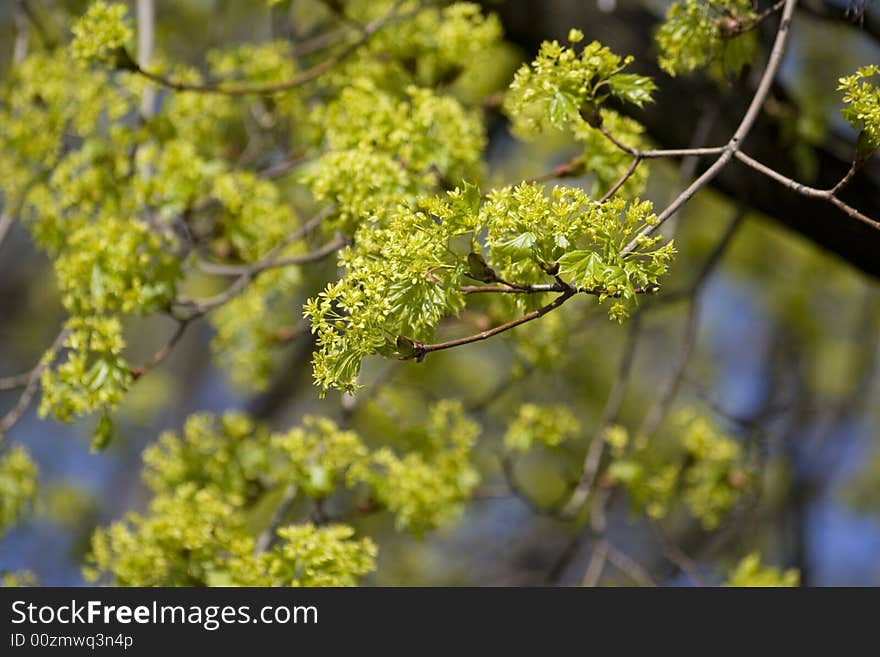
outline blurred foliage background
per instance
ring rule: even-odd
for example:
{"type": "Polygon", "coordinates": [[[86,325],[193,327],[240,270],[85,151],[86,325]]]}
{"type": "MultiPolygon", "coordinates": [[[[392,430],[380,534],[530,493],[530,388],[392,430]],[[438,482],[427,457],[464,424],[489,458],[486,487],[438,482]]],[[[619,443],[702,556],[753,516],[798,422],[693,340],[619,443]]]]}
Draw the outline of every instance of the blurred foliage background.
{"type": "MultiPolygon", "coordinates": [[[[276,352],[278,368],[265,393],[244,393],[212,359],[209,324],[194,325],[167,361],[137,382],[118,415],[115,439],[104,453],[90,454],[93,420],[65,425],[28,413],[7,440],[28,447],[40,469],[35,515],[0,539],[0,571],[31,570],[44,585],[82,584],[81,564],[93,529],[147,503],[146,491],[138,476],[143,450],[165,429],[178,430],[191,412],[242,409],[280,429],[297,424],[306,413],[342,419],[371,440],[391,439],[431,401],[458,397],[484,428],[475,460],[484,474],[481,492],[457,522],[419,538],[398,531],[386,515],[357,517],[352,524],[379,544],[378,569],[366,583],[430,585],[506,585],[577,584],[582,578],[590,556],[590,534],[579,525],[542,516],[508,490],[500,454],[506,430],[525,404],[564,404],[571,410],[582,438],[530,451],[515,463],[515,479],[537,506],[553,504],[577,475],[591,428],[597,426],[626,350],[638,345],[617,424],[637,427],[676,367],[687,337],[692,303],[646,303],[638,315],[638,331],[608,322],[592,300],[575,299],[565,310],[479,345],[434,354],[425,363],[369,360],[360,379],[368,386],[355,407],[335,390],[320,400],[311,381],[311,344],[307,335],[276,352]]],[[[731,572],[744,554],[759,551],[764,562],[799,569],[802,584],[880,585],[880,383],[877,376],[880,328],[880,287],[873,275],[751,206],[748,198],[732,199],[714,188],[703,192],[682,210],[673,228],[679,252],[666,289],[688,289],[731,220],[741,221],[728,247],[701,289],[689,362],[672,408],[698,410],[759,461],[759,494],[710,531],[678,511],[663,520],[663,535],[620,494],[611,501],[607,533],[662,583],[683,584],[689,581],[669,555],[668,538],[708,571],[731,572]]],[[[852,27],[803,14],[781,77],[800,108],[772,148],[793,152],[807,178],[816,167],[814,148],[831,131],[844,131],[835,81],[862,63],[880,61],[878,44],[852,27]]],[[[310,19],[313,3],[296,1],[290,13],[239,0],[156,0],[157,45],[168,58],[199,66],[207,49],[296,37],[310,19]]],[[[0,248],[0,373],[28,370],[52,340],[63,316],[52,270],[17,225],[0,248]]],[[[660,13],[663,3],[602,0],[597,4],[560,1],[488,3],[521,38],[494,54],[482,83],[503,89],[519,64],[532,56],[521,25],[540,13],[532,39],[563,37],[570,26],[602,39],[602,22],[585,22],[580,5],[589,4],[591,18],[633,8],[660,13]]],[[[525,144],[512,139],[502,118],[490,122],[489,177],[495,184],[532,177],[578,154],[562,137],[525,144]]],[[[27,3],[41,28],[30,28],[31,39],[59,39],[87,1],[33,0],[27,3]]],[[[147,358],[170,326],[159,317],[126,326],[133,363],[147,358]]],[[[662,204],[676,189],[681,173],[676,163],[652,164],[646,196],[662,204]]],[[[15,2],[0,3],[0,71],[9,70],[17,32],[15,2]]],[[[488,320],[478,311],[468,311],[453,328],[470,333],[488,320]]],[[[333,266],[308,271],[310,289],[318,289],[333,266]]],[[[656,435],[661,444],[677,431],[673,412],[656,435]]],[[[630,583],[625,574],[609,567],[602,583],[630,583]]],[[[835,210],[817,205],[814,212],[833,222],[835,210]]],[[[14,404],[15,392],[0,392],[2,404],[14,404]]],[[[568,182],[591,188],[591,176],[568,182]]]]}

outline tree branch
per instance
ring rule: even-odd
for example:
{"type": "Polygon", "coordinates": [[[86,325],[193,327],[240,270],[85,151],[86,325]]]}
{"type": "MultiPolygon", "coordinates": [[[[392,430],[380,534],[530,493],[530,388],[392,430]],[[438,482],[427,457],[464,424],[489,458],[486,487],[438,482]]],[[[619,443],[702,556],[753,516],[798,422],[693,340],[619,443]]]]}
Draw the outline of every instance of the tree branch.
{"type": "Polygon", "coordinates": [[[716,161],[689,186],[678,195],[657,217],[657,222],[642,229],[636,237],[622,250],[622,255],[631,252],[637,245],[641,237],[649,235],[655,231],[701,189],[714,179],[733,157],[750,131],[756,120],[768,95],[783,58],[790,30],[791,21],[797,0],[785,0],[782,16],[768,61],[755,93],[738,127],[716,161]]]}
{"type": "Polygon", "coordinates": [[[876,229],[880,229],[880,221],[870,218],[853,208],[836,196],[837,192],[843,188],[848,183],[859,168],[858,162],[854,162],[847,174],[833,187],[829,189],[819,189],[804,185],[768,167],[740,151],[736,151],[735,156],[739,161],[753,169],[769,177],[797,193],[807,197],[823,200],[834,205],[851,217],[876,229]]]}
{"type": "Polygon", "coordinates": [[[163,362],[171,353],[176,345],[183,336],[192,319],[178,319],[178,324],[176,330],[168,340],[154,355],[144,366],[132,367],[130,371],[134,378],[136,380],[163,362]]]}
{"type": "Polygon", "coordinates": [[[404,360],[414,359],[419,362],[423,360],[427,354],[485,340],[539,318],[561,306],[577,292],[575,288],[569,288],[549,303],[520,317],[488,330],[469,336],[444,342],[429,344],[413,341],[411,353],[400,357],[404,360]]]}
{"type": "Polygon", "coordinates": [[[161,74],[144,69],[140,62],[130,61],[131,71],[159,84],[177,91],[185,91],[222,94],[233,96],[258,95],[270,95],[286,91],[303,85],[320,77],[353,55],[390,21],[408,17],[421,11],[422,7],[405,14],[397,14],[404,0],[398,0],[384,15],[364,26],[360,37],[336,55],[328,58],[303,71],[286,81],[262,85],[244,85],[236,86],[221,82],[217,83],[189,83],[168,78],[161,74]]]}
{"type": "Polygon", "coordinates": [[[631,376],[641,330],[641,318],[639,312],[630,321],[630,325],[617,373],[594,431],[582,467],[582,473],[576,486],[561,512],[562,517],[571,518],[577,514],[589,497],[594,487],[606,445],[605,433],[609,426],[615,422],[620,412],[631,376]]]}
{"type": "Polygon", "coordinates": [[[277,531],[295,501],[297,493],[297,487],[291,483],[285,488],[283,496],[279,504],[275,509],[268,525],[258,537],[254,546],[254,556],[259,555],[269,549],[277,538],[277,531]]]}

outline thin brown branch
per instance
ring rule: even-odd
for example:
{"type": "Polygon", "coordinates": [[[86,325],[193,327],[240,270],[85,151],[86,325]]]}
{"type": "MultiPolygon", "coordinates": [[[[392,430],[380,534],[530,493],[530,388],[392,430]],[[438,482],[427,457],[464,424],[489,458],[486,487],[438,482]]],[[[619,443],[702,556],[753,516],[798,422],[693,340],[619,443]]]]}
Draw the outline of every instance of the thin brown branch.
{"type": "Polygon", "coordinates": [[[672,540],[658,522],[652,520],[651,525],[660,545],[662,553],[669,562],[688,577],[695,586],[702,587],[707,585],[700,571],[699,564],[682,550],[677,543],[672,540]]]}
{"type": "Polygon", "coordinates": [[[600,204],[610,199],[613,195],[617,193],[620,189],[635,172],[641,160],[640,156],[636,155],[633,158],[629,166],[623,174],[599,199],[600,204]]]}
{"type": "Polygon", "coordinates": [[[338,251],[349,243],[347,239],[340,236],[315,251],[300,255],[283,258],[268,257],[251,266],[227,265],[215,265],[210,263],[200,262],[199,267],[207,273],[226,276],[239,276],[236,280],[222,292],[205,299],[180,302],[183,306],[188,308],[193,314],[187,318],[192,319],[225,304],[242,293],[253,280],[260,274],[268,270],[276,268],[310,263],[318,261],[338,251]]]}
{"type": "Polygon", "coordinates": [[[0,391],[10,390],[23,387],[27,384],[32,374],[34,367],[30,370],[17,375],[13,375],[1,378],[0,379],[0,391]]]}
{"type": "Polygon", "coordinates": [[[833,187],[829,189],[819,189],[802,184],[788,177],[752,158],[741,151],[736,151],[735,156],[740,162],[778,182],[789,189],[801,195],[826,201],[833,204],[852,218],[856,219],[876,229],[880,229],[880,221],[874,219],[863,214],[837,197],[836,193],[846,185],[858,169],[855,163],[848,173],[833,187]]]}
{"type": "Polygon", "coordinates": [[[730,39],[755,29],[773,15],[781,10],[785,4],[785,0],[778,0],[777,2],[752,18],[739,18],[732,16],[728,16],[722,19],[720,24],[721,28],[721,37],[730,39]]]}
{"type": "Polygon", "coordinates": [[[0,215],[0,246],[4,242],[15,220],[12,211],[9,209],[8,204],[0,215]]]}
{"type": "MultiPolygon", "coordinates": [[[[154,0],[137,0],[137,54],[139,65],[144,66],[150,66],[153,56],[155,40],[155,7],[154,0]]],[[[141,116],[148,120],[155,114],[155,105],[156,91],[154,85],[146,84],[144,87],[140,110],[141,116]]]]}
{"type": "Polygon", "coordinates": [[[603,539],[599,539],[594,546],[588,566],[580,585],[583,587],[595,587],[601,578],[603,572],[608,559],[609,543],[603,539]]]}
{"type": "Polygon", "coordinates": [[[179,319],[177,327],[175,331],[169,339],[162,345],[148,362],[141,366],[132,367],[131,372],[135,380],[139,378],[162,363],[172,352],[174,348],[183,336],[191,321],[190,319],[179,319]]]}
{"type": "Polygon", "coordinates": [[[638,159],[647,159],[670,158],[693,157],[722,154],[725,150],[727,146],[711,147],[697,147],[678,149],[655,149],[643,150],[632,147],[622,142],[603,126],[599,126],[600,132],[618,148],[638,159]]]}
{"type": "MultiPolygon", "coordinates": [[[[593,547],[588,565],[581,582],[581,586],[593,587],[598,584],[604,571],[608,558],[610,544],[606,538],[607,524],[607,509],[612,493],[606,490],[594,497],[589,523],[589,529],[593,537],[593,547]]],[[[576,553],[576,549],[565,549],[569,554],[568,558],[573,559],[576,553]]],[[[557,563],[555,567],[561,571],[565,568],[564,564],[557,563]]]]}
{"type": "Polygon", "coordinates": [[[25,0],[16,0],[12,8],[14,31],[14,39],[12,59],[13,65],[21,63],[27,56],[29,48],[29,20],[27,16],[25,5],[25,0]]]}
{"type": "Polygon", "coordinates": [[[280,243],[271,249],[262,260],[252,265],[222,265],[204,262],[199,262],[199,267],[217,275],[237,275],[238,277],[227,289],[211,298],[199,300],[177,300],[173,305],[182,308],[191,314],[184,317],[176,317],[180,319],[194,319],[227,302],[244,291],[249,283],[262,272],[275,267],[314,261],[326,256],[344,246],[337,243],[341,238],[329,243],[317,251],[288,258],[280,258],[280,254],[286,247],[310,234],[332,213],[334,207],[330,206],[320,212],[280,243]]]}
{"type": "Polygon", "coordinates": [[[337,251],[349,243],[346,238],[339,236],[316,250],[307,253],[269,260],[263,260],[253,265],[233,265],[219,264],[202,261],[196,262],[199,269],[208,274],[220,276],[237,276],[248,275],[253,277],[269,269],[305,264],[318,261],[337,251]]]}
{"type": "Polygon", "coordinates": [[[525,285],[513,287],[509,286],[481,285],[477,285],[461,286],[460,291],[465,294],[491,293],[508,294],[529,294],[555,292],[563,292],[567,290],[569,286],[554,283],[552,284],[543,284],[525,285]]]}
{"type": "Polygon", "coordinates": [[[552,180],[576,177],[584,173],[585,169],[585,162],[583,156],[578,156],[555,167],[550,171],[530,179],[522,181],[522,184],[533,184],[551,181],[552,180]]]}
{"type": "Polygon", "coordinates": [[[444,342],[429,344],[413,341],[411,353],[400,357],[405,360],[414,359],[420,362],[427,354],[485,340],[539,318],[563,305],[568,300],[577,293],[574,288],[569,288],[549,303],[520,317],[488,330],[469,336],[444,342]]]}
{"type": "Polygon", "coordinates": [[[797,0],[785,0],[782,15],[773,46],[766,66],[754,95],[738,127],[716,161],[682,192],[659,214],[655,223],[645,226],[633,240],[622,251],[622,255],[631,252],[638,244],[641,237],[649,235],[658,229],[699,191],[713,180],[735,155],[756,121],[767,98],[782,61],[790,31],[791,21],[797,0]]]}

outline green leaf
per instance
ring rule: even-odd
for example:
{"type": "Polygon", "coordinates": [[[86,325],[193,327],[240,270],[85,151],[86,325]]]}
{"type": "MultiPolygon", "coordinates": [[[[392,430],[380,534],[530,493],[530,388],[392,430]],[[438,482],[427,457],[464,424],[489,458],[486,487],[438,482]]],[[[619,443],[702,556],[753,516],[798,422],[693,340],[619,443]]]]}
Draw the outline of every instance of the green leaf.
{"type": "Polygon", "coordinates": [[[561,274],[569,277],[581,284],[588,284],[594,279],[602,278],[601,274],[604,266],[604,262],[598,253],[593,251],[577,250],[564,254],[559,260],[560,270],[561,274]]]}
{"type": "Polygon", "coordinates": [[[463,199],[466,204],[466,208],[471,215],[475,215],[478,214],[481,203],[481,194],[479,186],[468,182],[464,182],[463,189],[463,199]]]}
{"type": "Polygon", "coordinates": [[[558,128],[563,128],[567,122],[578,115],[578,108],[576,98],[561,90],[556,92],[550,102],[550,118],[553,125],[558,128]]]}
{"type": "Polygon", "coordinates": [[[525,255],[529,255],[537,240],[536,234],[532,232],[524,232],[516,237],[498,244],[497,248],[514,254],[525,255]]]}
{"type": "Polygon", "coordinates": [[[91,452],[97,452],[104,451],[110,443],[112,439],[114,430],[113,422],[109,415],[104,414],[100,418],[93,433],[91,444],[91,452]]]}

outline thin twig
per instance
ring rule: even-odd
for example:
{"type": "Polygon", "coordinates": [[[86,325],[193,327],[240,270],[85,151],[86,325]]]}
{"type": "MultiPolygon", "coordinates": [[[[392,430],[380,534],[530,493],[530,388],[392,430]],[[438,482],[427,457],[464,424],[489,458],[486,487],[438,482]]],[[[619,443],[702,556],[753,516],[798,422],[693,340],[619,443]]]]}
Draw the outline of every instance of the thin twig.
{"type": "Polygon", "coordinates": [[[593,490],[606,445],[606,432],[609,426],[615,422],[620,412],[631,376],[641,330],[640,314],[636,313],[630,321],[630,325],[617,374],[594,431],[584,460],[579,481],[562,511],[563,517],[574,517],[586,501],[593,490]]]}
{"type": "Polygon", "coordinates": [[[876,229],[880,229],[880,222],[859,212],[837,197],[836,193],[846,185],[858,169],[855,163],[839,183],[829,189],[817,189],[798,182],[784,175],[752,158],[741,151],[736,151],[735,157],[744,164],[776,181],[799,194],[807,197],[820,199],[833,204],[851,217],[876,229]]]}
{"type": "Polygon", "coordinates": [[[282,82],[260,85],[243,85],[237,86],[224,83],[189,83],[168,78],[161,74],[144,69],[139,63],[131,62],[132,71],[154,82],[178,91],[185,91],[223,94],[233,96],[256,95],[270,95],[286,91],[301,86],[322,76],[353,55],[392,19],[401,19],[418,12],[397,15],[404,0],[398,0],[384,15],[364,26],[361,36],[338,54],[328,58],[301,72],[290,79],[282,82]]]}
{"type": "Polygon", "coordinates": [[[655,587],[657,584],[650,573],[641,565],[618,548],[606,541],[607,560],[619,570],[637,584],[641,586],[655,587]]]}
{"type": "Polygon", "coordinates": [[[666,417],[682,383],[693,351],[696,343],[699,325],[701,293],[711,273],[717,266],[745,217],[745,209],[740,209],[728,226],[724,234],[703,265],[691,287],[689,306],[679,349],[674,361],[673,369],[656,396],[639,429],[638,436],[652,436],[666,417]]]}
{"type": "Polygon", "coordinates": [[[776,37],[766,66],[754,95],[738,127],[716,161],[690,185],[677,196],[657,217],[657,221],[645,226],[638,234],[621,252],[624,255],[636,248],[641,238],[654,232],[697,193],[701,189],[713,180],[735,155],[756,121],[769,94],[773,82],[781,64],[788,38],[792,16],[798,0],[786,0],[776,37]]]}
{"type": "MultiPolygon", "coordinates": [[[[150,66],[153,57],[155,38],[155,7],[154,0],[137,0],[137,60],[140,66],[150,66]]],[[[156,89],[152,84],[144,84],[140,110],[142,118],[149,119],[155,114],[156,89]]]]}
{"type": "Polygon", "coordinates": [[[699,564],[684,552],[666,533],[659,523],[652,520],[651,525],[661,547],[661,550],[666,559],[687,576],[695,586],[702,587],[707,584],[701,574],[699,564]]]}
{"type": "Polygon", "coordinates": [[[285,488],[283,496],[279,504],[275,509],[268,525],[258,537],[254,546],[254,556],[259,555],[271,547],[277,536],[277,531],[296,499],[297,489],[296,485],[290,484],[285,488]]]}
{"type": "Polygon", "coordinates": [[[0,246],[4,242],[14,222],[14,216],[7,204],[0,216],[0,246]]]}
{"type": "Polygon", "coordinates": [[[343,246],[338,239],[311,253],[282,259],[278,256],[289,245],[303,238],[317,228],[333,212],[333,206],[328,206],[281,242],[270,250],[263,259],[252,265],[246,266],[242,269],[237,265],[232,266],[203,262],[198,263],[200,267],[218,275],[235,275],[239,277],[223,292],[204,300],[177,300],[174,305],[188,309],[191,314],[187,319],[194,319],[227,302],[244,291],[249,283],[262,272],[275,267],[314,261],[324,257],[343,246]],[[235,268],[235,272],[230,271],[229,267],[235,268]]]}
{"type": "Polygon", "coordinates": [[[599,539],[594,546],[587,569],[581,582],[581,586],[586,587],[595,587],[601,578],[606,563],[608,558],[609,546],[608,542],[603,539],[599,539]]]}
{"type": "Polygon", "coordinates": [[[192,319],[178,319],[178,324],[176,330],[168,340],[159,349],[147,363],[141,366],[133,367],[130,370],[135,380],[136,380],[163,362],[171,353],[176,345],[183,336],[192,319]]]}
{"type": "Polygon", "coordinates": [[[50,365],[55,356],[68,336],[69,329],[65,328],[59,332],[52,345],[36,367],[31,370],[24,388],[15,404],[0,420],[0,442],[4,438],[6,433],[18,422],[27,410],[37,392],[42,374],[50,365]]]}
{"type": "Polygon", "coordinates": [[[25,386],[29,380],[32,374],[34,367],[31,370],[15,375],[0,378],[0,391],[11,390],[25,386]]]}
{"type": "Polygon", "coordinates": [[[25,7],[25,0],[16,0],[13,6],[14,41],[12,61],[14,66],[20,63],[27,57],[29,47],[29,21],[25,7]]]}
{"type": "Polygon", "coordinates": [[[254,278],[263,272],[275,268],[304,264],[318,261],[338,251],[350,242],[346,239],[340,236],[315,251],[300,255],[283,258],[273,258],[269,257],[251,266],[223,265],[213,265],[209,263],[199,263],[200,268],[207,273],[222,275],[239,276],[236,280],[222,292],[205,299],[190,301],[180,304],[189,308],[194,313],[187,319],[192,319],[225,304],[243,292],[254,278]]]}
{"type": "Polygon", "coordinates": [[[629,166],[623,174],[600,198],[598,202],[602,203],[610,199],[627,181],[635,172],[641,160],[640,156],[636,155],[633,158],[629,166]]]}
{"type": "Polygon", "coordinates": [[[264,260],[254,265],[232,265],[212,263],[205,261],[198,261],[197,265],[201,271],[212,275],[223,276],[238,276],[247,275],[254,276],[267,270],[310,263],[320,260],[337,251],[349,243],[347,239],[341,236],[332,240],[318,249],[307,253],[269,260],[264,260]]]}
{"type": "Polygon", "coordinates": [[[520,317],[488,330],[469,336],[444,342],[429,344],[414,341],[412,345],[412,353],[400,356],[405,360],[414,359],[420,362],[429,353],[448,349],[485,340],[539,318],[561,306],[577,292],[575,288],[570,288],[549,303],[520,317]]]}

